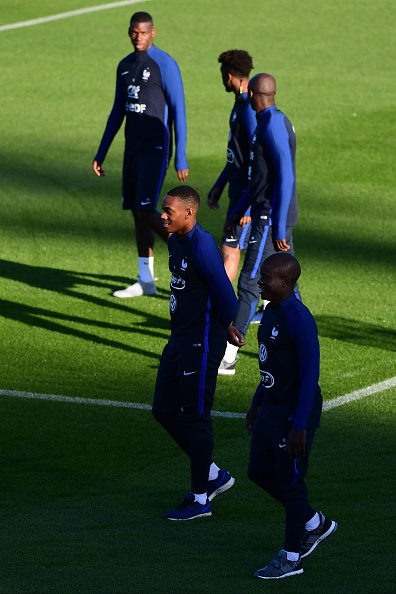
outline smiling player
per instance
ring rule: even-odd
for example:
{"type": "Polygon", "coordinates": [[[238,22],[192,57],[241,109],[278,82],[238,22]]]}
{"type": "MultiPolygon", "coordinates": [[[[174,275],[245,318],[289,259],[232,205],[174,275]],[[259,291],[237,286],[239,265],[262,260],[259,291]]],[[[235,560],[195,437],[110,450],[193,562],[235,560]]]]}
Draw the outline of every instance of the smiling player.
{"type": "Polygon", "coordinates": [[[295,284],[301,273],[299,262],[290,254],[279,253],[270,256],[262,264],[258,283],[262,299],[270,302],[264,310],[258,331],[260,382],[246,417],[246,429],[252,436],[248,477],[285,507],[286,521],[284,547],[268,566],[256,571],[255,576],[262,579],[277,579],[303,573],[301,559],[311,554],[318,544],[335,532],[337,524],[314,510],[309,504],[307,487],[304,478],[308,469],[308,460],[316,429],[319,425],[322,407],[322,395],[318,385],[320,352],[316,325],[312,315],[295,295],[295,284]]]}
{"type": "Polygon", "coordinates": [[[211,500],[217,495],[231,488],[235,481],[228,472],[218,467],[212,460],[213,438],[211,415],[216,384],[218,366],[225,351],[228,328],[237,308],[237,300],[213,237],[200,226],[196,219],[200,201],[198,193],[190,186],[180,186],[168,192],[162,203],[163,212],[162,219],[165,230],[170,234],[168,243],[171,278],[170,310],[171,320],[171,336],[161,356],[156,382],[153,406],[153,415],[191,460],[191,489],[181,504],[164,515],[168,520],[186,520],[211,515],[211,500]]]}

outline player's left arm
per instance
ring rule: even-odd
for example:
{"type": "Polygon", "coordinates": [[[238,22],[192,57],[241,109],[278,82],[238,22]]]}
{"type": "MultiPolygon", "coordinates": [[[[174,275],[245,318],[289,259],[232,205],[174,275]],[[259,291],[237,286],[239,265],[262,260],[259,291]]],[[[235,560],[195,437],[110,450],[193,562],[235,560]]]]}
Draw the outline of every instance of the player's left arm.
{"type": "Polygon", "coordinates": [[[297,350],[299,365],[300,385],[298,406],[295,414],[291,416],[293,422],[291,430],[287,438],[286,447],[286,453],[290,459],[296,459],[306,455],[306,428],[318,385],[319,375],[320,354],[316,323],[308,310],[304,312],[296,313],[289,318],[290,334],[297,350]]]}
{"type": "Polygon", "coordinates": [[[238,302],[233,287],[225,270],[224,265],[217,247],[212,236],[209,233],[200,237],[200,241],[195,246],[194,252],[195,264],[198,270],[204,277],[217,299],[219,306],[219,313],[220,319],[225,328],[229,327],[236,313],[238,302]]]}
{"type": "Polygon", "coordinates": [[[308,419],[311,412],[316,391],[318,387],[320,362],[320,352],[317,328],[315,321],[311,313],[307,309],[291,313],[289,320],[290,334],[296,348],[299,364],[299,374],[300,378],[299,399],[296,413],[292,416],[294,430],[305,431],[307,425],[308,419]]]}
{"type": "Polygon", "coordinates": [[[292,155],[289,140],[289,135],[284,120],[284,114],[275,114],[271,119],[265,131],[265,142],[270,152],[272,163],[276,172],[276,183],[277,191],[271,216],[272,220],[272,232],[274,240],[281,240],[279,247],[285,247],[287,217],[292,197],[295,180],[292,155]]]}
{"type": "Polygon", "coordinates": [[[176,147],[175,154],[175,167],[179,177],[180,181],[186,181],[188,174],[188,166],[186,154],[187,131],[185,102],[183,85],[180,70],[176,62],[167,55],[167,60],[160,64],[163,88],[167,101],[168,105],[173,117],[175,134],[175,143],[176,147]]]}

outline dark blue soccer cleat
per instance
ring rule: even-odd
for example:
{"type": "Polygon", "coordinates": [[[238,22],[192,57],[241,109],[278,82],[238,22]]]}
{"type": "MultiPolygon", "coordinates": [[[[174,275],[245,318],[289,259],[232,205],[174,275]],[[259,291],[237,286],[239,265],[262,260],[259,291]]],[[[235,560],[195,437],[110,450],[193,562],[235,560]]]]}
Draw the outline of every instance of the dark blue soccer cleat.
{"type": "Polygon", "coordinates": [[[220,468],[219,473],[217,478],[208,482],[207,491],[207,496],[209,501],[212,501],[218,494],[222,493],[231,488],[235,484],[235,479],[226,471],[220,468]]]}
{"type": "Polygon", "coordinates": [[[201,517],[208,516],[212,515],[210,503],[208,499],[204,505],[203,505],[198,502],[194,501],[194,497],[193,493],[188,493],[184,500],[175,508],[169,512],[167,512],[164,516],[165,519],[177,521],[190,520],[201,517]]]}

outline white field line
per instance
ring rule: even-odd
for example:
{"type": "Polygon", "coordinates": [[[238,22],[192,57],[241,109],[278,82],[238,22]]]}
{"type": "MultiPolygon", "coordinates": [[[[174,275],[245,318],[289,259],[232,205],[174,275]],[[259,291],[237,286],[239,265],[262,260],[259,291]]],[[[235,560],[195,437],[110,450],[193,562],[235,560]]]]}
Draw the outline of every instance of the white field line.
{"type": "Polygon", "coordinates": [[[130,5],[140,2],[149,1],[147,0],[123,0],[114,2],[75,10],[26,21],[0,26],[0,32],[2,31],[20,28],[42,24],[48,22],[67,18],[93,12],[115,8],[130,5]]]}
{"type": "MultiPolygon", "coordinates": [[[[41,400],[63,402],[78,404],[86,404],[100,406],[110,406],[114,407],[147,410],[151,410],[151,405],[140,403],[116,401],[103,399],[94,399],[45,394],[40,394],[18,391],[0,390],[0,396],[3,396],[41,400]]],[[[325,402],[322,410],[327,411],[339,406],[349,403],[386,390],[396,386],[396,376],[384,381],[325,402]]],[[[212,411],[212,416],[226,418],[232,418],[241,419],[245,418],[245,414],[241,413],[229,412],[212,411]]]]}

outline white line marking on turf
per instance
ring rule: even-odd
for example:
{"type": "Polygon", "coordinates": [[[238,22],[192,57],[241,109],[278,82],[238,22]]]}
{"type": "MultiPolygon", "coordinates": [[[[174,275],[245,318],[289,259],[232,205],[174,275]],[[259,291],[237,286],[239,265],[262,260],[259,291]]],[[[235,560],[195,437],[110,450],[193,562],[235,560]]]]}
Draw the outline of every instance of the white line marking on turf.
{"type": "Polygon", "coordinates": [[[89,13],[104,10],[125,6],[141,2],[148,1],[150,0],[124,0],[120,1],[75,10],[26,21],[22,22],[13,23],[6,25],[0,26],[0,31],[8,30],[36,25],[52,21],[58,20],[89,13]]]}
{"type": "MultiPolygon", "coordinates": [[[[142,403],[126,402],[101,399],[94,399],[45,394],[40,394],[18,391],[0,390],[0,396],[4,396],[24,398],[71,403],[118,407],[145,410],[151,410],[151,405],[142,403]]],[[[366,397],[386,390],[396,386],[396,376],[384,381],[325,402],[323,405],[323,412],[334,408],[366,397]]],[[[226,418],[245,418],[245,414],[241,413],[212,411],[212,416],[226,418]]]]}

